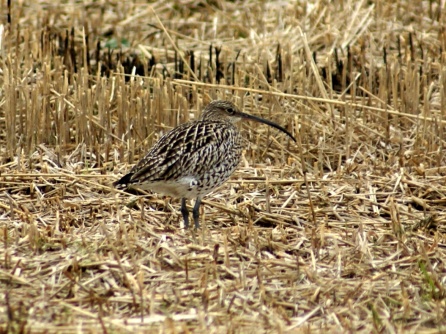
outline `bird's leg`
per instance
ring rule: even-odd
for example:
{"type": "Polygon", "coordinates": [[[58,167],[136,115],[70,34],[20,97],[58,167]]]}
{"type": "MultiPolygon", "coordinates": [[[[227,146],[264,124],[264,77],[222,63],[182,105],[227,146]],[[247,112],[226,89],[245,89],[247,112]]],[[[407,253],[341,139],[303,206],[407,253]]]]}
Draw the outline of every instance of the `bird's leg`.
{"type": "Polygon", "coordinates": [[[201,197],[197,197],[195,204],[192,211],[194,220],[195,228],[198,229],[199,227],[199,209],[201,202],[201,197]]]}
{"type": "Polygon", "coordinates": [[[186,229],[188,229],[189,223],[189,213],[186,204],[186,198],[182,198],[181,201],[181,211],[184,221],[185,230],[186,229]]]}

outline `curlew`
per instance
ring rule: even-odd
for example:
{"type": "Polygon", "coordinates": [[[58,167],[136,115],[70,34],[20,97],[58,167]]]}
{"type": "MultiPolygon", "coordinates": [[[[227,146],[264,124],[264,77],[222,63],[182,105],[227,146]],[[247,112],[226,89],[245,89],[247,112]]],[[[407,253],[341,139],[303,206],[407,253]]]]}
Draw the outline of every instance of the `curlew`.
{"type": "Polygon", "coordinates": [[[174,128],[161,137],[141,160],[124,176],[113,184],[115,187],[122,188],[133,186],[146,190],[150,190],[167,196],[181,198],[181,210],[186,230],[189,225],[189,213],[185,203],[187,199],[196,199],[192,212],[195,227],[199,229],[199,208],[203,197],[222,184],[229,178],[238,165],[242,155],[243,139],[235,123],[241,119],[255,121],[269,125],[283,132],[296,141],[294,137],[287,130],[273,122],[262,118],[241,112],[234,104],[228,101],[218,100],[211,102],[205,107],[199,120],[186,123],[174,128]]]}

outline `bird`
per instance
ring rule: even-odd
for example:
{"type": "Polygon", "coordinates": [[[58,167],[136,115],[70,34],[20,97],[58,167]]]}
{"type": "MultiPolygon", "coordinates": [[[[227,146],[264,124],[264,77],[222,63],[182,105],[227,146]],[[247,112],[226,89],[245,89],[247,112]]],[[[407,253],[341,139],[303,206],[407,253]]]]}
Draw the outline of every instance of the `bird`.
{"type": "Polygon", "coordinates": [[[182,124],[165,133],[151,148],[148,152],[129,172],[112,184],[119,189],[134,187],[151,191],[175,198],[181,198],[181,212],[184,222],[184,228],[189,229],[189,212],[186,205],[188,199],[196,199],[192,212],[195,228],[199,229],[199,209],[203,197],[227,181],[238,165],[241,159],[243,147],[243,138],[235,124],[241,120],[248,120],[266,124],[283,132],[296,142],[292,134],[284,128],[274,122],[249,114],[240,111],[233,102],[225,100],[214,100],[205,106],[199,119],[182,124]]]}

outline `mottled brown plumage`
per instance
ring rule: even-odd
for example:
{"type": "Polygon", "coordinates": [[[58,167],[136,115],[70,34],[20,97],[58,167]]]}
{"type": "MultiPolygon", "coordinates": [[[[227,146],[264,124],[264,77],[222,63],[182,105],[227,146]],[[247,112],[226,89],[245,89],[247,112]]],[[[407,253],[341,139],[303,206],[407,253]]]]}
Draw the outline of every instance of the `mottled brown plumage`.
{"type": "Polygon", "coordinates": [[[173,197],[177,197],[182,199],[181,209],[186,229],[189,224],[189,213],[186,207],[186,199],[197,198],[193,209],[194,227],[199,228],[199,208],[202,197],[225,182],[234,171],[239,163],[242,152],[242,137],[234,123],[241,119],[246,119],[264,123],[276,128],[285,133],[295,141],[294,137],[286,130],[273,122],[254,116],[240,112],[234,104],[228,101],[216,100],[206,106],[199,120],[183,124],[173,129],[161,137],[157,143],[150,149],[146,156],[135,165],[129,173],[113,184],[118,187],[136,186],[142,189],[149,190],[173,197]]]}

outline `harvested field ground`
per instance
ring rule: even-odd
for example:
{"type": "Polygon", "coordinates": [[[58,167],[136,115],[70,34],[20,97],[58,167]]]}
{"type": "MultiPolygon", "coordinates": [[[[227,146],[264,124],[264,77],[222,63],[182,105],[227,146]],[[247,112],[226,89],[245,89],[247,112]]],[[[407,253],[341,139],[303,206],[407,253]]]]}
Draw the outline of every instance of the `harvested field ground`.
{"type": "Polygon", "coordinates": [[[0,180],[0,331],[15,333],[135,333],[146,332],[181,333],[327,332],[336,333],[446,333],[446,60],[445,3],[438,1],[208,1],[190,0],[138,2],[134,1],[52,1],[1,1],[0,180]],[[179,200],[150,193],[118,191],[111,184],[128,171],[163,133],[175,126],[197,117],[205,104],[214,99],[229,99],[247,112],[274,120],[296,136],[297,144],[275,129],[252,123],[240,124],[247,142],[242,163],[229,182],[204,199],[199,231],[183,230],[179,200]]]}

